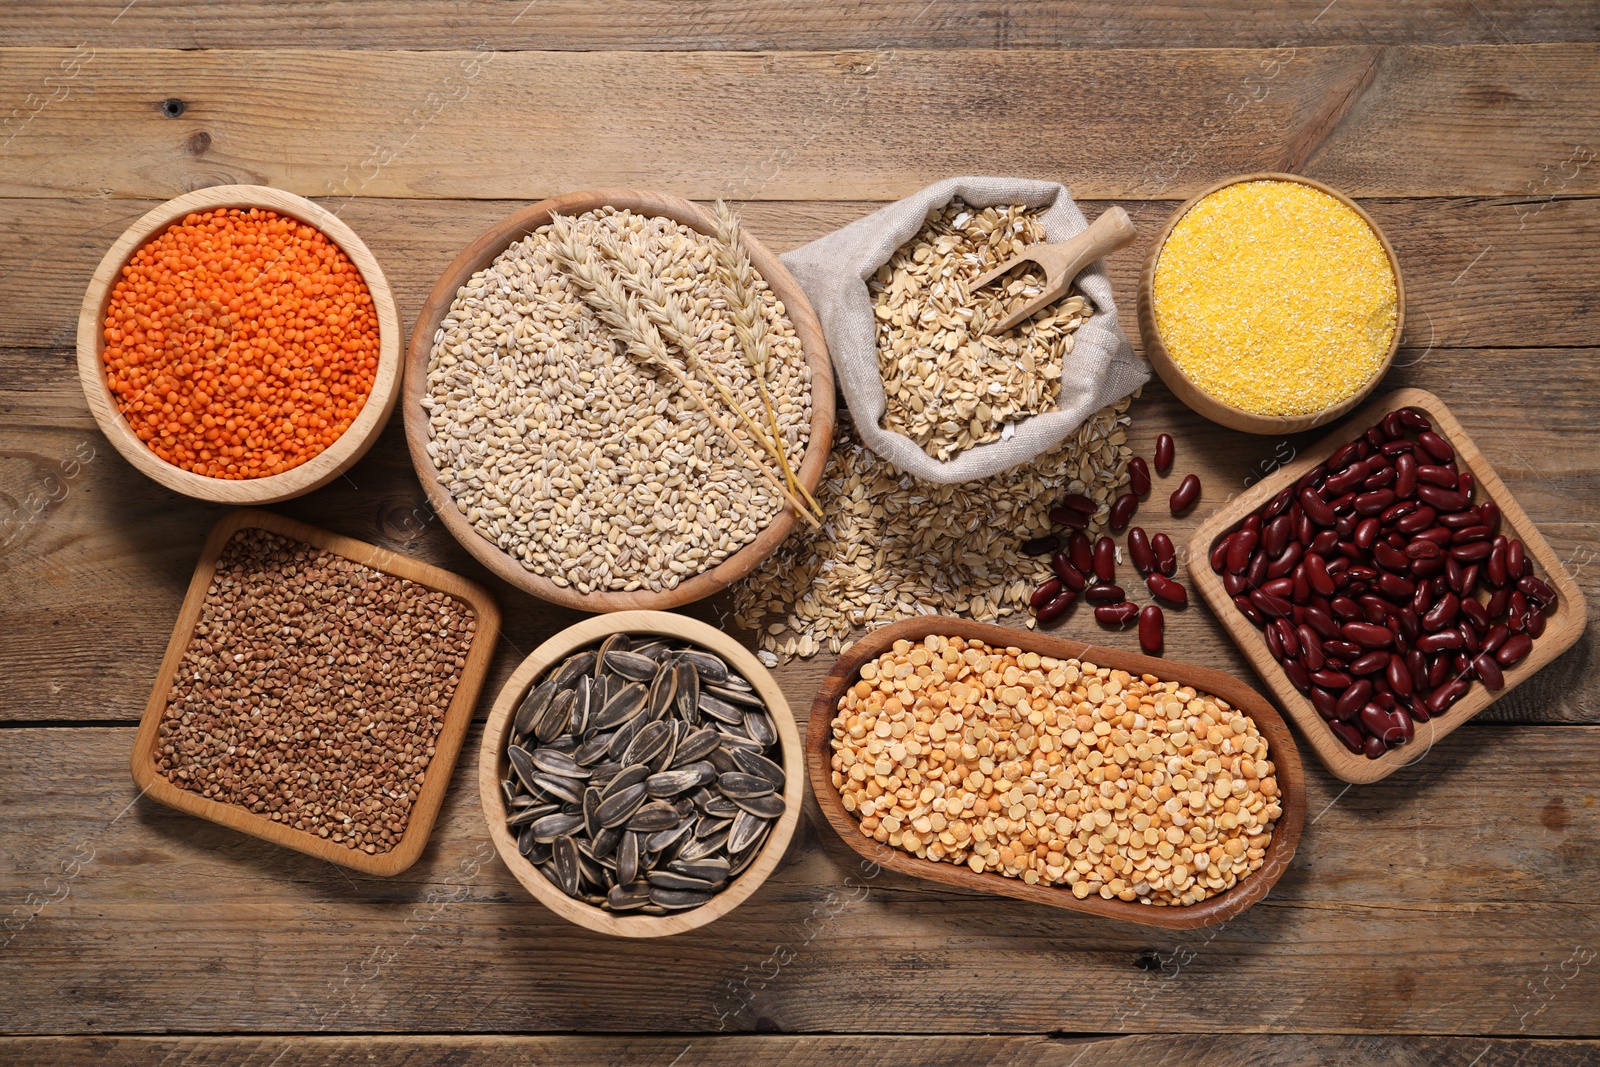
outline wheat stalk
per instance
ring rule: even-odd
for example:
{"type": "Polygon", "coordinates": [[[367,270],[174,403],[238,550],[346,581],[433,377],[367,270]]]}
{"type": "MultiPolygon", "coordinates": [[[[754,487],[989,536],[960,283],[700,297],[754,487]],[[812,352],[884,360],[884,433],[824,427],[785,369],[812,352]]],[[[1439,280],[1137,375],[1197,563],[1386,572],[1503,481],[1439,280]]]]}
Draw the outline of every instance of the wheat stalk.
{"type": "Polygon", "coordinates": [[[723,200],[716,201],[714,216],[717,241],[714,242],[720,277],[740,345],[752,370],[768,420],[777,458],[792,489],[797,490],[822,514],[821,506],[800,481],[788,461],[776,417],[776,410],[766,385],[767,368],[771,361],[771,344],[761,310],[758,276],[744,248],[739,220],[723,200]]]}
{"type": "MultiPolygon", "coordinates": [[[[790,469],[774,419],[773,437],[745,412],[716,371],[699,355],[695,327],[684,311],[681,303],[659,278],[653,275],[635,250],[626,246],[607,233],[594,235],[593,244],[602,259],[617,267],[617,280],[636,297],[641,310],[667,342],[683,353],[687,365],[697,370],[716,388],[726,404],[743,422],[753,439],[759,442],[779,465],[791,492],[804,491],[790,469]]],[[[823,517],[821,510],[809,493],[804,493],[819,518],[823,517]]]]}
{"type": "Polygon", "coordinates": [[[791,507],[814,527],[820,527],[820,522],[777,476],[772,473],[753,450],[741,440],[714,409],[694,383],[673,361],[659,329],[641,310],[637,299],[591,255],[591,247],[578,233],[576,224],[569,218],[554,213],[551,217],[551,250],[558,264],[578,289],[581,297],[624,344],[626,352],[639,362],[658,368],[671,375],[712,421],[739,449],[750,464],[782,494],[791,507]]]}

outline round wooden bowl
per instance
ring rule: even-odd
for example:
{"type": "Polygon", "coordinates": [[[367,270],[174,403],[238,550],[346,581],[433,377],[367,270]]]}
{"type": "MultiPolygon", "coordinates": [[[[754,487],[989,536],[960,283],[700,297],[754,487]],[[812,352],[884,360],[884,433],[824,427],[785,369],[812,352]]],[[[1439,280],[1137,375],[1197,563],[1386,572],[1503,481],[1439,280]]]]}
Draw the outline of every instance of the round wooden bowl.
{"type": "Polygon", "coordinates": [[[308,199],[270,187],[251,185],[225,185],[196,190],[158,205],[128,228],[106,254],[91,279],[80,312],[77,335],[77,355],[80,380],[91,411],[103,433],[122,456],[142,472],[164,486],[199,500],[241,506],[264,505],[298,496],[325,485],[361,459],[380,434],[397,400],[403,335],[392,293],[382,270],[362,240],[339,218],[308,199]],[[104,320],[116,280],[138,248],[189,213],[234,207],[268,209],[316,227],[341,248],[360,273],[371,295],[380,330],[379,361],[372,389],[356,419],[332,445],[307,462],[283,473],[255,479],[229,480],[197,474],[162,460],[136,435],[116,407],[103,366],[104,320]]]}
{"type": "Polygon", "coordinates": [[[882,626],[857,640],[824,678],[811,709],[806,740],[806,762],[813,792],[824,817],[847,845],[868,862],[903,875],[933,881],[971,893],[1005,896],[1109,919],[1169,929],[1194,928],[1230,920],[1267,895],[1292,861],[1305,825],[1305,777],[1297,747],[1283,719],[1265,698],[1237,679],[1221,671],[1086,643],[1077,639],[991,625],[948,616],[922,616],[882,626]],[[1065,886],[1033,885],[992,872],[975,873],[963,865],[923,859],[862,834],[857,816],[847,811],[831,778],[833,724],[841,696],[858,681],[861,668],[900,640],[916,642],[932,634],[981,640],[991,647],[1015,647],[1045,656],[1069,658],[1179,682],[1222,699],[1251,718],[1266,741],[1276,770],[1283,812],[1276,825],[1261,868],[1221,893],[1190,906],[1157,906],[1092,895],[1080,900],[1065,886]]]}
{"type": "MultiPolygon", "coordinates": [[[[439,472],[428,452],[428,416],[422,406],[433,339],[460,288],[478,271],[487,267],[511,244],[546,224],[554,212],[572,217],[605,205],[668,218],[705,234],[714,234],[714,219],[690,201],[658,193],[625,189],[601,189],[565,194],[540,202],[502,219],[473,242],[450,264],[422,307],[408,348],[403,410],[411,458],[431,506],[444,525],[471,554],[503,580],[546,601],[582,611],[598,613],[625,610],[664,610],[699,600],[725,589],[768,558],[792,530],[799,517],[787,507],[751,542],[713,568],[686,578],[671,590],[584,593],[561,587],[530,570],[471,526],[439,479],[439,472]]],[[[808,490],[816,490],[831,448],[835,423],[835,399],[832,369],[820,325],[800,286],[779,260],[746,231],[743,240],[752,264],[783,303],[812,372],[812,414],[809,444],[796,473],[808,490]]]]}
{"type": "Polygon", "coordinates": [[[1212,421],[1230,428],[1257,434],[1287,434],[1312,429],[1338,418],[1361,403],[1385,376],[1400,345],[1404,324],[1405,294],[1397,257],[1386,235],[1361,207],[1341,192],[1319,181],[1295,174],[1275,172],[1258,172],[1228,178],[1203,189],[1175,211],[1158,233],[1144,262],[1138,288],[1138,319],[1146,357],[1171,391],[1188,407],[1212,421]],[[1176,363],[1161,338],[1154,313],[1153,290],[1156,267],[1164,244],[1174,227],[1195,204],[1212,193],[1235,184],[1261,180],[1288,181],[1310,186],[1339,200],[1363,219],[1382,245],[1394,276],[1396,288],[1396,317],[1390,346],[1380,367],[1355,394],[1336,404],[1313,413],[1290,416],[1263,415],[1234,407],[1201,390],[1176,363]]]}
{"type": "Polygon", "coordinates": [[[589,618],[554,635],[525,658],[499,692],[484,728],[479,757],[479,792],[491,839],[503,863],[534,897],[561,917],[590,930],[614,936],[641,938],[660,937],[696,929],[725,915],[754,893],[781,861],[798,823],[805,781],[804,750],[793,715],[777,683],[755,656],[727,635],[699,621],[672,613],[634,610],[589,618]],[[754,686],[778,729],[786,786],[783,794],[785,809],[753,863],[708,903],[696,909],[662,915],[615,914],[568,897],[523,856],[506,824],[507,810],[500,782],[510,773],[505,748],[516,709],[538,677],[567,656],[618,632],[657,635],[694,644],[720,656],[754,686]]]}

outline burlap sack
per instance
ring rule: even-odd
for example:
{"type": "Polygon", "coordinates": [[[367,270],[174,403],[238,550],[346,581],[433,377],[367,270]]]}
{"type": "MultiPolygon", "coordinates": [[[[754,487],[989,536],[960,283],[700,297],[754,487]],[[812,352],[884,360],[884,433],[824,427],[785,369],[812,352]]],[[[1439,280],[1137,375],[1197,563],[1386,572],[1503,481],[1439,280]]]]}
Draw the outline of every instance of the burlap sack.
{"type": "Polygon", "coordinates": [[[820,320],[842,390],[857,432],[867,447],[911,476],[930,483],[953,484],[986,478],[1033,459],[1059,445],[1094,412],[1134,391],[1149,379],[1149,366],[1134,353],[1119,323],[1109,281],[1100,263],[1085,269],[1077,284],[1096,311],[1075,333],[1073,351],[1065,358],[1058,410],[1022,420],[1011,437],[971,448],[941,463],[908,438],[880,427],[886,403],[876,348],[876,324],[867,282],[892,254],[921,230],[929,211],[958,198],[975,207],[1014,204],[1048,208],[1039,217],[1050,242],[1061,242],[1087,228],[1088,223],[1063,184],[1002,177],[959,177],[942,181],[780,257],[803,288],[820,320]]]}

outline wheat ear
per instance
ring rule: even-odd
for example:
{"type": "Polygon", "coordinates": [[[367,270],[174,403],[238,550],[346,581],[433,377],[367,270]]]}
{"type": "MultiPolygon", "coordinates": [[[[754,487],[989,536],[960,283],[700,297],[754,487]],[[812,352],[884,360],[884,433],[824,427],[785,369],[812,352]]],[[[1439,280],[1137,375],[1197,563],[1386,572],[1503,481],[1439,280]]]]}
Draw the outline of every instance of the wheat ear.
{"type": "Polygon", "coordinates": [[[559,266],[575,284],[582,298],[623,343],[628,354],[639,362],[661,369],[674,377],[682,388],[735,445],[754,468],[782,494],[791,507],[814,527],[820,527],[820,522],[777,476],[772,473],[753,450],[736,436],[731,427],[715,411],[691,379],[674,364],[659,330],[642,312],[636,299],[590,255],[591,247],[579,236],[573,220],[559,215],[551,215],[551,248],[559,266]]]}

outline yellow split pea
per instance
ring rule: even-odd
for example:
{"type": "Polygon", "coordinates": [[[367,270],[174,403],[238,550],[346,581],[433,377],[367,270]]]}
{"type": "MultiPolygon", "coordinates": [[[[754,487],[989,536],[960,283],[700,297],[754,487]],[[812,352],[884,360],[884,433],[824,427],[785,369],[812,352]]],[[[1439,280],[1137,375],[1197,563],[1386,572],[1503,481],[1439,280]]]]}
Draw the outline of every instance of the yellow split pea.
{"type": "Polygon", "coordinates": [[[1199,389],[1224,403],[1257,414],[1282,416],[1311,414],[1350,398],[1380,371],[1396,327],[1397,285],[1391,263],[1377,235],[1359,214],[1333,196],[1297,181],[1264,180],[1236,183],[1205,196],[1178,221],[1163,246],[1154,273],[1153,296],[1157,329],[1173,360],[1199,389]]]}
{"type": "Polygon", "coordinates": [[[866,836],[926,859],[954,863],[1036,884],[1067,886],[1079,900],[1092,895],[1157,905],[1190,905],[1224,891],[1260,868],[1282,807],[1269,747],[1252,720],[1216,697],[1149,675],[1136,676],[1083,662],[934,635],[916,643],[903,640],[862,667],[859,680],[841,697],[832,729],[831,781],[866,836]]]}

